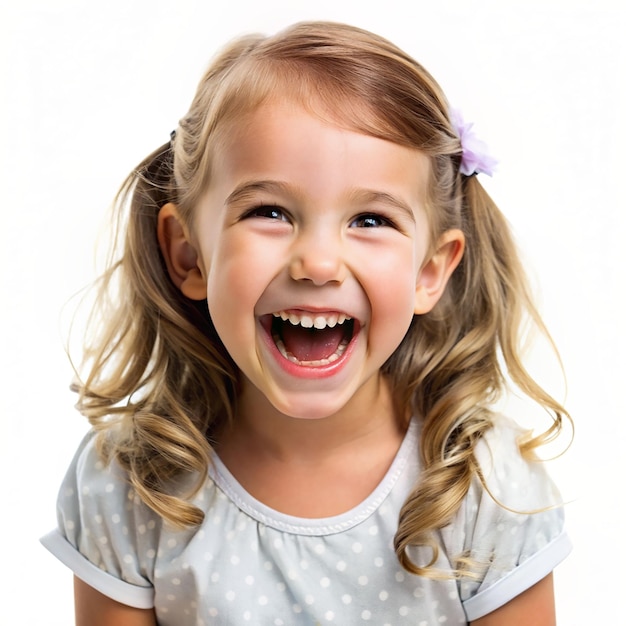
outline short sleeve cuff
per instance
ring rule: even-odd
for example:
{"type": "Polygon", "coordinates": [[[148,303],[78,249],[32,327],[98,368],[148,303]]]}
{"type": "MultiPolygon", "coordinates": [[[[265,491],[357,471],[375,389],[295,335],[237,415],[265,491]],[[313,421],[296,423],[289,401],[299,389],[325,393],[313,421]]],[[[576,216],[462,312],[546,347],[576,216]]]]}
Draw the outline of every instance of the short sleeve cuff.
{"type": "Polygon", "coordinates": [[[42,545],[74,572],[77,577],[101,593],[114,600],[126,605],[141,609],[149,609],[154,607],[154,591],[152,587],[143,587],[131,584],[112,576],[94,565],[81,554],[72,544],[68,542],[58,530],[54,530],[40,539],[42,545]]]}
{"type": "Polygon", "coordinates": [[[463,603],[468,622],[471,622],[496,610],[537,583],[551,573],[556,566],[566,558],[571,551],[572,547],[570,540],[566,533],[563,533],[520,565],[490,587],[470,598],[463,603]]]}

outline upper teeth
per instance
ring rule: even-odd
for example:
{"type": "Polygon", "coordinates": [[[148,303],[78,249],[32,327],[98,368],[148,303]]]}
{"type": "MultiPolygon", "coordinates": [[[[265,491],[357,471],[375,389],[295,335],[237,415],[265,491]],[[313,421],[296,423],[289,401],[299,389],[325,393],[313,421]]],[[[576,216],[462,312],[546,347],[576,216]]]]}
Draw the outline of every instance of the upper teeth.
{"type": "Polygon", "coordinates": [[[339,324],[343,324],[346,320],[350,320],[351,318],[342,313],[312,314],[281,311],[272,314],[275,317],[279,317],[284,321],[288,321],[294,325],[300,325],[305,328],[315,328],[319,330],[329,327],[333,327],[339,324]]]}

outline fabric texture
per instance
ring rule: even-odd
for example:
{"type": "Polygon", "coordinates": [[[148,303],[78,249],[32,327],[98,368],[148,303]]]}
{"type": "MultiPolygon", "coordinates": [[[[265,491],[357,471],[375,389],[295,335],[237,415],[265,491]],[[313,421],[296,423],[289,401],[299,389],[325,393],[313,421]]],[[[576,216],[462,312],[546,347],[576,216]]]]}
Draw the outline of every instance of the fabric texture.
{"type": "MultiPolygon", "coordinates": [[[[498,608],[547,575],[568,553],[571,545],[564,531],[560,497],[541,463],[526,463],[516,449],[517,427],[502,417],[479,444],[477,454],[492,496],[476,480],[452,524],[440,531],[439,569],[451,569],[460,555],[471,557],[475,578],[435,580],[410,575],[400,567],[392,546],[400,508],[419,477],[418,448],[419,424],[413,420],[399,451],[382,482],[362,504],[341,515],[323,519],[303,519],[281,514],[250,497],[217,457],[209,477],[193,502],[207,513],[201,527],[181,531],[170,528],[137,498],[116,465],[104,467],[96,452],[92,433],[81,444],[63,482],[58,499],[58,528],[44,537],[41,542],[88,584],[117,601],[141,608],[155,607],[159,626],[183,626],[259,624],[267,625],[360,624],[394,625],[466,624],[498,608]]],[[[427,562],[431,552],[417,547],[410,555],[418,562],[427,562]]]]}

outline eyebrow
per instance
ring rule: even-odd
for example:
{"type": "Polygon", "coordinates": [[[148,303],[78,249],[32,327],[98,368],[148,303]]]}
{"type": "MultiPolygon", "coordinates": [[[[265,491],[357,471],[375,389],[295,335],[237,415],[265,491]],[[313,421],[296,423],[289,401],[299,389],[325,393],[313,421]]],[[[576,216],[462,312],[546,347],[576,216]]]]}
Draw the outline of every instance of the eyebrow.
{"type": "MultiPolygon", "coordinates": [[[[228,195],[225,201],[226,206],[242,201],[258,192],[264,192],[298,197],[302,195],[299,189],[283,182],[271,180],[254,180],[241,183],[228,195]]],[[[403,213],[414,223],[415,217],[413,209],[408,203],[398,197],[386,192],[369,189],[355,189],[349,195],[350,202],[356,205],[377,204],[386,205],[403,213]]]]}
{"type": "Polygon", "coordinates": [[[402,199],[387,192],[367,189],[356,189],[351,195],[351,200],[357,204],[379,204],[386,205],[401,211],[413,222],[415,222],[415,215],[412,207],[402,199]]]}
{"type": "Polygon", "coordinates": [[[229,205],[239,201],[244,200],[249,196],[259,192],[273,193],[277,193],[282,195],[301,195],[297,193],[294,194],[294,189],[289,185],[280,181],[266,180],[255,180],[244,182],[238,185],[227,197],[225,201],[225,205],[229,205]]]}

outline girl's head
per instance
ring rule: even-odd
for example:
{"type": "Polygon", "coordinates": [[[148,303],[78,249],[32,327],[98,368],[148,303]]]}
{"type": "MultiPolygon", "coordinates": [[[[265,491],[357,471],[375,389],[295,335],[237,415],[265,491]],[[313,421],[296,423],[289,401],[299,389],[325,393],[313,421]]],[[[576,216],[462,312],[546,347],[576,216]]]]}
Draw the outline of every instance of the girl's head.
{"type": "Polygon", "coordinates": [[[200,216],[208,194],[220,184],[224,157],[235,138],[246,138],[257,113],[265,109],[305,112],[313,122],[370,142],[388,143],[394,154],[412,154],[423,216],[423,251],[413,259],[415,276],[443,249],[445,266],[433,298],[399,324],[398,346],[379,366],[390,383],[401,419],[414,412],[423,418],[422,455],[427,474],[411,509],[403,515],[398,536],[398,553],[405,564],[406,545],[428,542],[428,531],[444,524],[462,500],[473,474],[473,444],[491,423],[487,407],[504,385],[504,369],[523,391],[557,414],[557,427],[562,409],[529,376],[519,360],[521,324],[526,315],[542,326],[528,297],[524,278],[505,220],[474,177],[460,173],[462,150],[442,90],[424,68],[388,41],[362,30],[333,23],[302,23],[271,37],[244,37],[229,45],[215,60],[202,79],[188,113],[181,120],[172,141],[151,154],[127,180],[118,199],[119,208],[130,204],[122,253],[104,276],[101,295],[116,285],[118,297],[96,321],[102,325],[86,356],[91,359],[89,375],[81,385],[79,405],[96,426],[105,428],[111,415],[119,415],[122,434],[108,450],[127,468],[135,488],[148,504],[174,523],[197,523],[200,513],[183,499],[167,495],[167,481],[182,471],[197,470],[202,477],[210,458],[210,442],[236,410],[240,373],[215,328],[205,300],[206,288],[192,278],[196,268],[204,275],[212,260],[201,249],[213,226],[200,216]]]}
{"type": "Polygon", "coordinates": [[[174,171],[177,202],[183,219],[190,220],[198,199],[210,184],[215,147],[251,113],[269,101],[290,101],[331,124],[421,151],[431,158],[432,173],[427,204],[433,236],[457,224],[459,197],[454,192],[461,155],[461,145],[450,122],[447,103],[441,89],[426,70],[394,45],[382,38],[357,28],[335,23],[301,23],[271,37],[251,36],[234,41],[219,55],[201,80],[189,111],[181,120],[174,143],[174,171]]]}

